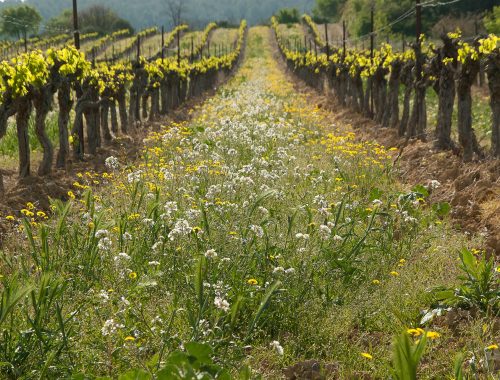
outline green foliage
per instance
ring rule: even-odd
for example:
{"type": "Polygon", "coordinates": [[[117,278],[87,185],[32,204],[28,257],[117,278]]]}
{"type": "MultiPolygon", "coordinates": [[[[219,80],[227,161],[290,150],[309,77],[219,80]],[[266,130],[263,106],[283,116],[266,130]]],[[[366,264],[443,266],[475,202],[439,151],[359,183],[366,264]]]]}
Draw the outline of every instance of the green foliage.
{"type": "MultiPolygon", "coordinates": [[[[112,10],[106,6],[94,5],[84,9],[79,12],[79,23],[80,31],[83,33],[97,32],[101,35],[107,35],[119,30],[127,29],[132,33],[133,29],[130,23],[126,20],[120,17],[112,10]]],[[[71,30],[73,26],[72,11],[71,9],[62,10],[62,13],[49,20],[46,27],[48,33],[57,33],[58,30],[71,30]]]]}
{"type": "Polygon", "coordinates": [[[313,11],[315,19],[330,20],[335,20],[335,21],[340,19],[342,14],[342,8],[347,1],[348,0],[316,0],[316,6],[313,11]]]}
{"type": "Polygon", "coordinates": [[[495,6],[492,11],[485,16],[484,20],[484,24],[486,28],[489,33],[500,34],[500,6],[495,6]]]}
{"type": "Polygon", "coordinates": [[[395,380],[417,380],[417,374],[418,366],[424,353],[427,343],[427,338],[425,332],[421,337],[416,344],[413,342],[408,333],[404,332],[395,338],[393,345],[393,353],[391,370],[392,378],[395,380]]]}
{"type": "Polygon", "coordinates": [[[280,24],[289,24],[298,23],[300,20],[300,16],[299,12],[297,8],[285,8],[280,10],[279,10],[276,16],[277,19],[280,24]]]}
{"type": "Polygon", "coordinates": [[[498,315],[500,311],[500,277],[498,271],[496,270],[493,258],[487,259],[484,254],[479,253],[475,255],[469,250],[465,248],[460,251],[459,255],[461,263],[462,276],[459,277],[461,284],[456,288],[449,288],[441,287],[436,289],[435,293],[439,301],[442,301],[444,304],[456,307],[469,308],[477,308],[482,311],[489,314],[498,315]]]}
{"type": "Polygon", "coordinates": [[[41,15],[36,8],[28,5],[20,5],[18,6],[10,7],[3,9],[0,15],[2,26],[2,34],[13,37],[23,38],[32,33],[37,33],[42,19],[41,15]]]}

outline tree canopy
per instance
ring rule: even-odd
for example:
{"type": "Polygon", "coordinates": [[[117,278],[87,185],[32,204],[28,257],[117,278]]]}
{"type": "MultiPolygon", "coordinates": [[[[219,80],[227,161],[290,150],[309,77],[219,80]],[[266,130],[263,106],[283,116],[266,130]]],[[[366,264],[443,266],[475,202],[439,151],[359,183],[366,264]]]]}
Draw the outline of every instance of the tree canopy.
{"type": "MultiPolygon", "coordinates": [[[[109,8],[101,5],[94,5],[79,11],[79,28],[82,33],[97,32],[103,35],[111,33],[117,30],[126,29],[133,31],[131,24],[126,20],[120,17],[113,11],[109,8]]],[[[46,25],[46,31],[50,34],[57,34],[63,31],[71,31],[73,27],[72,9],[66,9],[60,14],[49,20],[46,25]]]]}
{"type": "Polygon", "coordinates": [[[31,6],[25,5],[19,5],[15,6],[7,7],[0,12],[1,22],[1,28],[2,34],[9,36],[18,38],[25,37],[29,34],[36,33],[38,32],[42,18],[37,9],[31,6]]]}

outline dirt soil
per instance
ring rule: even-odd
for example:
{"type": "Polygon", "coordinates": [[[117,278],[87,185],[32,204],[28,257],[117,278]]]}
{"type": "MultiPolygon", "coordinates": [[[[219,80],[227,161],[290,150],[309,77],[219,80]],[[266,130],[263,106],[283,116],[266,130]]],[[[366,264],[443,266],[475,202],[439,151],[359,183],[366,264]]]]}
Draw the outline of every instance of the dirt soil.
{"type": "Polygon", "coordinates": [[[276,44],[274,41],[276,57],[299,93],[304,94],[321,108],[331,111],[331,124],[341,129],[348,128],[353,130],[360,141],[375,141],[387,147],[397,147],[399,151],[394,160],[394,168],[401,182],[409,188],[419,184],[427,185],[434,180],[440,181],[441,186],[433,191],[429,199],[430,203],[447,202],[452,206],[451,217],[455,227],[467,234],[481,234],[484,238],[485,243],[484,247],[489,254],[500,256],[500,159],[488,159],[467,163],[462,162],[460,152],[442,151],[434,149],[433,142],[423,142],[419,140],[411,140],[407,142],[405,138],[399,137],[396,130],[379,127],[374,121],[338,104],[331,95],[322,94],[308,86],[289,71],[281,58],[276,44]]]}

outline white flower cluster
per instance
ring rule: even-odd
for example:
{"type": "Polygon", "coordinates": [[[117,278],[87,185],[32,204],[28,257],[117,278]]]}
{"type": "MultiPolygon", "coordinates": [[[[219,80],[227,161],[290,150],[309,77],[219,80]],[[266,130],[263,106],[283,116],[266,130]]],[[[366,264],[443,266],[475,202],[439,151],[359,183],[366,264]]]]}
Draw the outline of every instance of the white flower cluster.
{"type": "Polygon", "coordinates": [[[112,156],[106,158],[105,163],[106,168],[110,169],[111,170],[115,170],[119,169],[120,165],[118,160],[116,157],[112,156]]]}

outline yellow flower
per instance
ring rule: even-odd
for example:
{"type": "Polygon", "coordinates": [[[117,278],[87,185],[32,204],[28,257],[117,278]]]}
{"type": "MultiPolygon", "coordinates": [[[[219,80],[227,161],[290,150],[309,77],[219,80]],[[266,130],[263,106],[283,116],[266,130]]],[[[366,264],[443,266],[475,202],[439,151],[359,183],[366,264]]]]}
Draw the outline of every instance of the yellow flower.
{"type": "Polygon", "coordinates": [[[379,285],[380,283],[380,281],[376,279],[375,278],[372,282],[373,285],[379,285]]]}
{"type": "Polygon", "coordinates": [[[428,338],[432,340],[436,339],[440,337],[440,334],[436,332],[430,331],[426,333],[427,338],[428,338]]]}
{"type": "Polygon", "coordinates": [[[395,277],[399,276],[399,273],[395,271],[392,271],[391,270],[390,275],[395,277]]]}
{"type": "Polygon", "coordinates": [[[6,220],[11,221],[15,221],[15,217],[11,215],[7,215],[9,216],[6,216],[6,220]]]}
{"type": "Polygon", "coordinates": [[[128,336],[124,339],[126,342],[131,341],[135,341],[135,337],[131,336],[128,336]]]}
{"type": "Polygon", "coordinates": [[[38,217],[46,217],[46,214],[42,211],[38,211],[37,214],[38,217]]]}
{"type": "Polygon", "coordinates": [[[360,354],[362,355],[361,356],[367,359],[372,360],[373,358],[373,356],[371,354],[364,352],[360,354]]]}
{"type": "Polygon", "coordinates": [[[487,345],[486,350],[498,350],[499,348],[499,346],[497,344],[493,344],[488,346],[487,345]]]}
{"type": "Polygon", "coordinates": [[[425,332],[423,329],[419,328],[411,328],[407,330],[407,333],[412,336],[417,337],[421,335],[425,332]]]}
{"type": "Polygon", "coordinates": [[[133,272],[129,273],[129,278],[131,279],[135,279],[137,278],[137,274],[136,272],[133,272]]]}
{"type": "Polygon", "coordinates": [[[259,282],[255,279],[251,278],[252,279],[248,279],[247,282],[250,285],[257,285],[258,283],[259,282]]]}
{"type": "Polygon", "coordinates": [[[76,197],[72,191],[68,191],[67,195],[72,199],[75,199],[76,197]]]}
{"type": "Polygon", "coordinates": [[[29,202],[26,204],[26,205],[29,210],[33,210],[34,208],[34,207],[33,203],[29,202]]]}

